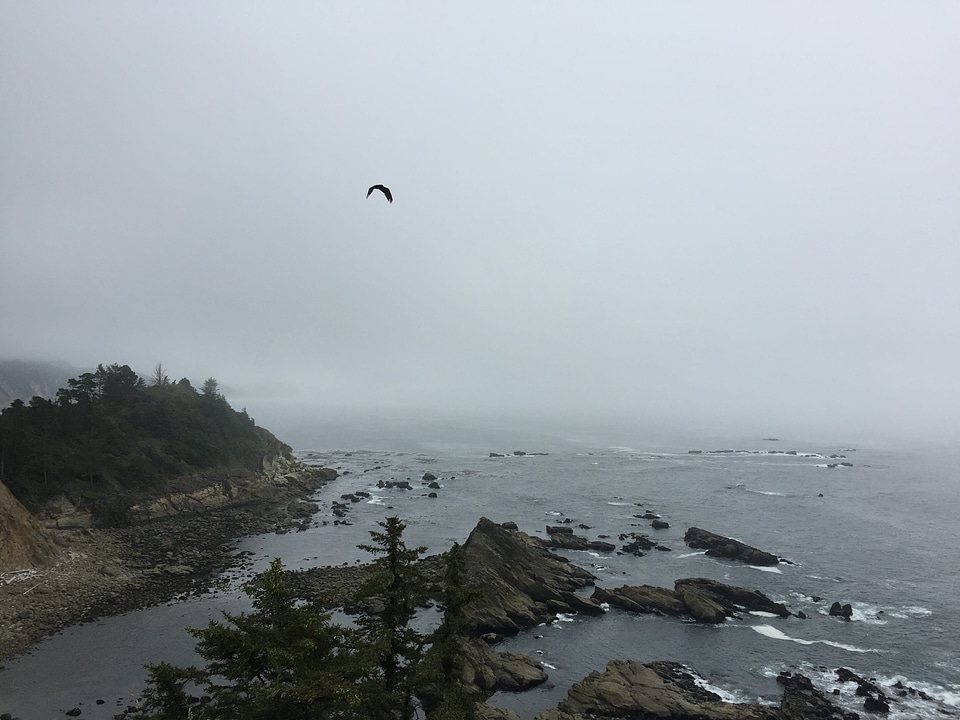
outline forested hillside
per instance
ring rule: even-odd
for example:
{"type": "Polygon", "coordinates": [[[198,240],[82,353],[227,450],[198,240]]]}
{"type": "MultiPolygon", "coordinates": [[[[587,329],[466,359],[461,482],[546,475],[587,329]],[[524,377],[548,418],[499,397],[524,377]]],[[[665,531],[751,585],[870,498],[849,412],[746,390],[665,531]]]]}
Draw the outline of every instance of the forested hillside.
{"type": "Polygon", "coordinates": [[[0,413],[0,479],[23,504],[34,510],[56,495],[66,494],[75,501],[90,503],[116,494],[159,487],[165,480],[204,469],[242,466],[255,470],[268,450],[269,433],[258,429],[245,411],[234,411],[219,391],[216,380],[210,377],[198,391],[186,378],[174,383],[159,368],[149,384],[128,366],[113,364],[69,380],[52,401],[36,395],[27,404],[18,399],[0,413]]]}

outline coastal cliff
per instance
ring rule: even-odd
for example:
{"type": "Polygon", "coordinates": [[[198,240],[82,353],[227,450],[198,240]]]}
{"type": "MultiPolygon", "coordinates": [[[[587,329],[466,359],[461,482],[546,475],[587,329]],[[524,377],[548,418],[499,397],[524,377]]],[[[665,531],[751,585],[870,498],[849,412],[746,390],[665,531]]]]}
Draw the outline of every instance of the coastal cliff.
{"type": "Polygon", "coordinates": [[[54,547],[52,541],[46,534],[40,524],[9,491],[6,486],[0,483],[0,578],[9,573],[31,569],[43,564],[53,555],[54,547]]]}

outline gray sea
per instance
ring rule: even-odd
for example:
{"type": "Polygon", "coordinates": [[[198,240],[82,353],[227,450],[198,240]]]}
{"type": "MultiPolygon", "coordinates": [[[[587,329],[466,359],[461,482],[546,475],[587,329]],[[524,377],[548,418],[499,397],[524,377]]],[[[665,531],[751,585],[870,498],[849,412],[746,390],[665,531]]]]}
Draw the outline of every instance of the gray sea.
{"type": "MultiPolygon", "coordinates": [[[[218,592],[69,629],[39,645],[32,654],[10,661],[0,675],[0,709],[27,720],[59,717],[78,706],[84,718],[108,718],[136,701],[145,678],[144,663],[165,660],[181,664],[196,662],[186,627],[202,626],[225,610],[238,611],[248,606],[239,588],[245,578],[279,556],[289,568],[349,564],[369,559],[358,547],[385,516],[397,515],[407,523],[406,542],[436,553],[465,540],[481,515],[498,522],[514,521],[527,533],[545,536],[545,527],[567,520],[590,527],[576,532],[590,539],[642,531],[672,550],[642,556],[563,551],[562,555],[593,572],[598,585],[651,584],[671,587],[678,577],[704,577],[759,590],[809,619],[744,616],[715,627],[612,610],[599,618],[566,617],[506,640],[501,648],[537,656],[551,677],[545,685],[522,694],[499,693],[490,701],[529,718],[562,700],[571,684],[615,658],[680,661],[729,701],[779,702],[778,672],[800,671],[825,684],[841,666],[884,683],[902,682],[926,693],[929,701],[911,696],[894,704],[892,718],[960,716],[960,449],[929,444],[853,442],[846,438],[749,437],[594,428],[534,427],[524,422],[353,418],[324,423],[301,417],[287,428],[275,429],[307,463],[337,467],[341,478],[316,493],[320,511],[307,531],[245,538],[237,542],[237,552],[253,552],[251,566],[227,576],[218,592]],[[684,545],[683,534],[691,525],[729,536],[791,560],[773,569],[710,558],[684,545]],[[368,500],[351,504],[347,525],[335,524],[331,504],[357,489],[371,493],[368,500]],[[849,622],[827,615],[831,602],[851,603],[855,614],[849,622]],[[656,531],[637,514],[656,512],[671,527],[656,531]],[[437,476],[442,487],[432,499],[421,478],[427,471],[437,476]],[[378,482],[409,479],[415,490],[382,489],[378,482]]],[[[838,700],[856,709],[853,685],[838,700]]]]}

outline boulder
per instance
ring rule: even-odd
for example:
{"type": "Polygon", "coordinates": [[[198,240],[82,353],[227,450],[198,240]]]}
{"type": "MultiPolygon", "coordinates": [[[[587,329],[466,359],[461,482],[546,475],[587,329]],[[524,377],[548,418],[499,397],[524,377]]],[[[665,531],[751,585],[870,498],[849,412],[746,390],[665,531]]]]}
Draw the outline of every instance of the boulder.
{"type": "Polygon", "coordinates": [[[698,549],[707,549],[707,556],[720,557],[742,561],[752,565],[765,566],[773,566],[778,565],[780,561],[779,557],[743,543],[696,527],[690,527],[685,534],[684,540],[690,547],[698,549]]]}

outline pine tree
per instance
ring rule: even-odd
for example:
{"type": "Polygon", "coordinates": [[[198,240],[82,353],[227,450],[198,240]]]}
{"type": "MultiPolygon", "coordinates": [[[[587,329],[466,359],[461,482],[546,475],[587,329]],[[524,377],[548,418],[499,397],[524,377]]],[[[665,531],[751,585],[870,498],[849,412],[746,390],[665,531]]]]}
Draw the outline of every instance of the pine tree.
{"type": "Polygon", "coordinates": [[[212,621],[206,629],[191,629],[191,634],[198,638],[197,651],[207,662],[203,669],[190,668],[183,670],[162,664],[150,667],[150,686],[145,694],[146,710],[165,720],[181,720],[186,683],[203,684],[212,701],[192,708],[192,718],[215,720],[322,720],[330,718],[360,718],[360,699],[354,683],[364,674],[352,649],[351,631],[330,622],[332,616],[322,608],[321,601],[301,602],[284,583],[282,566],[279,559],[244,588],[253,598],[254,612],[235,615],[224,613],[225,622],[212,621]]]}
{"type": "Polygon", "coordinates": [[[421,659],[426,638],[409,625],[415,616],[417,607],[426,599],[426,583],[416,564],[426,547],[408,548],[401,537],[406,525],[394,516],[378,523],[383,531],[370,531],[372,542],[358,547],[378,557],[374,560],[375,575],[360,591],[360,599],[372,600],[378,609],[358,619],[358,625],[366,650],[373,659],[373,673],[366,677],[362,694],[370,703],[369,711],[373,717],[406,719],[413,717],[415,711],[414,696],[417,666],[421,659]]]}
{"type": "Polygon", "coordinates": [[[479,596],[480,592],[469,584],[462,546],[457,542],[444,554],[444,572],[441,591],[442,608],[444,612],[443,621],[430,637],[431,646],[419,671],[419,684],[422,701],[426,709],[429,720],[473,720],[478,716],[477,703],[483,699],[476,691],[467,687],[464,680],[463,647],[473,627],[465,611],[468,604],[479,596]]]}

